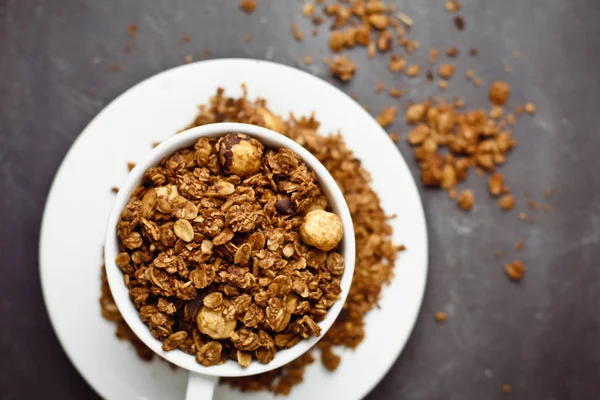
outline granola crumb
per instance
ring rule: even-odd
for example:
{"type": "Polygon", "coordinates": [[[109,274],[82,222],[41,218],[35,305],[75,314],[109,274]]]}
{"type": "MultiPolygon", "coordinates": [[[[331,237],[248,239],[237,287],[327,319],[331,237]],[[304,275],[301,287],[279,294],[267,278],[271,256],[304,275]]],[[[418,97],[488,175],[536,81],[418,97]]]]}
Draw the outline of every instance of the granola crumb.
{"type": "Polygon", "coordinates": [[[157,141],[153,141],[151,144],[152,148],[156,148],[157,146],[161,144],[161,142],[157,141]]]}
{"type": "Polygon", "coordinates": [[[510,73],[512,70],[512,69],[509,65],[505,65],[504,68],[503,68],[506,73],[510,73]]]}
{"type": "Polygon", "coordinates": [[[527,214],[524,212],[520,212],[519,214],[519,218],[522,222],[523,221],[527,218],[527,214]]]}
{"type": "Polygon", "coordinates": [[[180,43],[183,44],[189,43],[191,40],[190,36],[188,33],[180,38],[180,43]]]}
{"type": "Polygon", "coordinates": [[[518,251],[522,250],[524,246],[524,242],[523,240],[519,240],[515,245],[515,250],[518,251]]]}
{"type": "Polygon", "coordinates": [[[399,98],[401,97],[403,93],[400,89],[394,88],[390,88],[388,92],[391,97],[395,98],[399,98]]]}
{"type": "Polygon", "coordinates": [[[419,64],[411,64],[413,65],[409,65],[406,70],[406,75],[411,78],[418,76],[421,68],[419,64]]]}
{"type": "Polygon", "coordinates": [[[118,64],[113,64],[111,68],[112,72],[119,72],[120,70],[120,68],[118,64]]]}
{"type": "Polygon", "coordinates": [[[311,65],[313,62],[313,60],[311,56],[309,55],[305,55],[303,58],[303,63],[306,65],[311,65]]]}
{"type": "Polygon", "coordinates": [[[488,187],[489,191],[492,196],[497,196],[501,194],[504,186],[504,178],[502,174],[498,173],[491,174],[488,180],[488,187]]]}
{"type": "Polygon", "coordinates": [[[502,196],[498,201],[498,205],[502,210],[507,211],[513,209],[515,205],[515,201],[513,196],[509,194],[502,196]]]}
{"type": "Polygon", "coordinates": [[[435,319],[437,323],[444,323],[447,319],[447,313],[446,313],[442,311],[436,311],[434,314],[434,319],[435,319]]]}
{"type": "Polygon", "coordinates": [[[519,59],[520,57],[520,55],[518,51],[513,51],[512,55],[514,59],[519,59]]]}
{"type": "Polygon", "coordinates": [[[433,65],[436,61],[439,55],[440,50],[437,48],[433,48],[429,50],[428,62],[433,65]]]}
{"type": "Polygon", "coordinates": [[[244,43],[248,44],[249,43],[251,42],[252,38],[251,34],[249,33],[245,33],[243,39],[244,43]]]}
{"type": "Polygon", "coordinates": [[[382,109],[381,113],[377,116],[376,117],[377,122],[383,127],[387,127],[391,125],[394,121],[397,112],[397,108],[396,106],[393,106],[382,109]]]}
{"type": "Polygon", "coordinates": [[[245,12],[249,14],[253,12],[254,12],[257,7],[257,1],[255,0],[241,0],[240,3],[240,8],[245,12]]]}
{"type": "Polygon", "coordinates": [[[376,89],[376,93],[382,93],[384,90],[384,86],[383,82],[378,82],[377,85],[376,89]]]}
{"type": "Polygon", "coordinates": [[[495,258],[500,258],[502,256],[503,252],[501,249],[497,249],[499,250],[496,250],[494,254],[495,258]]]}
{"type": "Polygon", "coordinates": [[[447,81],[442,79],[442,80],[439,81],[438,84],[439,89],[444,90],[446,90],[448,85],[447,86],[447,81]]]}
{"type": "Polygon", "coordinates": [[[292,33],[296,41],[302,41],[304,36],[303,34],[296,23],[293,23],[291,26],[292,33]]]}
{"type": "Polygon", "coordinates": [[[128,32],[129,36],[134,37],[137,33],[137,25],[135,24],[130,24],[128,28],[128,32]]]}
{"type": "Polygon", "coordinates": [[[530,102],[529,102],[525,104],[524,108],[525,112],[526,112],[531,115],[534,115],[536,111],[536,108],[534,104],[530,102]]]}
{"type": "Polygon", "coordinates": [[[447,51],[447,55],[450,57],[456,57],[458,54],[458,50],[456,46],[451,46],[447,51]]]}
{"type": "Polygon", "coordinates": [[[465,22],[464,18],[460,16],[456,16],[455,18],[454,16],[454,23],[457,29],[461,31],[463,30],[465,26],[465,22]]]}
{"type": "Polygon", "coordinates": [[[524,276],[526,268],[522,262],[518,260],[509,262],[505,266],[505,272],[508,277],[513,281],[517,282],[521,280],[524,276]]]}
{"type": "Polygon", "coordinates": [[[445,79],[450,79],[453,75],[455,71],[455,65],[453,64],[441,64],[438,69],[438,72],[439,76],[445,79]]]}
{"type": "Polygon", "coordinates": [[[477,56],[479,52],[477,48],[470,48],[469,53],[470,56],[477,56]]]}
{"type": "Polygon", "coordinates": [[[447,0],[445,3],[445,7],[446,11],[450,12],[454,12],[459,10],[461,9],[461,5],[459,1],[457,0],[447,0]]]}
{"type": "Polygon", "coordinates": [[[118,187],[114,186],[111,188],[111,192],[114,193],[118,193],[119,189],[118,187]]]}
{"type": "Polygon", "coordinates": [[[132,171],[135,167],[136,165],[137,164],[133,162],[129,162],[127,163],[128,171],[132,171]]]}
{"type": "Polygon", "coordinates": [[[191,63],[193,60],[193,56],[190,54],[186,55],[185,54],[184,59],[185,63],[191,63]]]}
{"type": "Polygon", "coordinates": [[[476,77],[474,80],[474,85],[477,87],[481,87],[482,85],[482,79],[480,77],[476,77]]]}
{"type": "Polygon", "coordinates": [[[506,384],[505,383],[502,387],[502,391],[504,394],[508,394],[511,393],[512,389],[512,387],[510,385],[506,384]]]}
{"type": "Polygon", "coordinates": [[[551,189],[550,188],[546,188],[544,194],[546,198],[547,198],[551,197],[552,193],[551,189]]]}
{"type": "Polygon", "coordinates": [[[390,133],[390,138],[394,143],[398,143],[400,140],[400,135],[396,133],[390,133]]]}
{"type": "Polygon", "coordinates": [[[504,105],[509,97],[510,91],[510,87],[507,82],[501,81],[495,81],[490,88],[489,93],[489,100],[495,105],[504,105]]]}
{"type": "Polygon", "coordinates": [[[314,4],[313,4],[309,2],[303,4],[303,15],[307,17],[308,17],[313,15],[315,11],[315,7],[314,4]]]}
{"type": "Polygon", "coordinates": [[[473,79],[475,75],[473,70],[472,69],[468,69],[470,70],[467,70],[465,75],[468,80],[469,78],[469,80],[473,79]]]}
{"type": "Polygon", "coordinates": [[[460,208],[464,211],[468,211],[472,209],[474,202],[474,195],[471,189],[466,189],[459,194],[457,198],[457,203],[460,208]]]}
{"type": "Polygon", "coordinates": [[[350,60],[345,56],[337,56],[333,61],[326,59],[325,61],[329,66],[331,74],[339,79],[344,82],[350,81],[353,77],[356,70],[356,64],[350,60]]]}

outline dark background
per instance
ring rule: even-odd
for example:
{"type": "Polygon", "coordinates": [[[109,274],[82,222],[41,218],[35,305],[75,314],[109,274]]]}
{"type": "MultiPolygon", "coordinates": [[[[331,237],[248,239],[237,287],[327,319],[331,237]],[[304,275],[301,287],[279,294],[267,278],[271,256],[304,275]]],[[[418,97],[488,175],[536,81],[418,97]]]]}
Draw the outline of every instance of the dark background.
{"type": "MultiPolygon", "coordinates": [[[[458,32],[440,0],[397,0],[398,8],[415,19],[411,37],[420,40],[422,47],[410,60],[425,61],[429,47],[456,45],[461,52],[457,72],[446,94],[462,96],[470,106],[487,106],[487,86],[497,78],[506,79],[513,87],[512,103],[536,102],[537,116],[520,118],[514,133],[519,143],[502,170],[519,204],[514,212],[502,213],[488,195],[485,180],[473,174],[464,187],[473,188],[477,201],[471,214],[459,213],[444,191],[422,191],[430,236],[430,273],[423,308],[412,337],[399,360],[369,399],[500,399],[502,384],[512,384],[511,399],[597,399],[600,395],[600,314],[596,311],[600,300],[600,140],[598,134],[599,102],[600,2],[591,0],[462,0],[466,29],[458,32]],[[503,264],[512,259],[522,259],[528,268],[524,280],[516,285],[504,277],[503,264]],[[539,202],[550,202],[555,210],[551,215],[527,210],[525,192],[539,202]],[[484,88],[477,89],[463,78],[469,67],[484,79],[484,88]],[[434,311],[446,310],[449,320],[440,326],[433,319],[434,311]],[[535,216],[535,223],[518,221],[519,210],[535,216]],[[526,244],[520,253],[512,248],[521,238],[526,244]],[[476,58],[465,55],[472,46],[480,50],[476,58]],[[544,200],[544,189],[551,188],[553,196],[544,200]],[[512,65],[513,73],[505,74],[502,65],[512,65]],[[515,49],[522,55],[517,61],[511,57],[515,49]],[[504,251],[500,258],[493,255],[498,248],[504,251]]],[[[0,386],[2,399],[81,399],[95,396],[64,355],[50,325],[40,293],[37,253],[40,220],[47,192],[63,156],[86,124],[111,100],[132,85],[160,71],[181,64],[188,53],[197,61],[204,50],[211,49],[211,58],[250,57],[296,65],[332,82],[321,60],[329,55],[325,25],[316,39],[310,35],[310,22],[301,16],[302,2],[290,0],[259,0],[258,10],[250,17],[239,10],[237,0],[186,1],[0,0],[0,265],[0,386]],[[289,27],[294,20],[305,34],[304,42],[295,42],[289,27]],[[138,25],[138,35],[131,40],[126,30],[132,22],[138,25]],[[316,61],[310,68],[300,62],[306,53],[316,61]],[[178,39],[189,33],[191,42],[182,46],[178,39]],[[250,45],[243,42],[245,32],[253,35],[250,45]],[[124,53],[125,44],[131,45],[131,54],[124,53]]],[[[387,72],[388,54],[367,61],[364,48],[356,49],[347,54],[360,65],[355,79],[343,89],[359,95],[359,101],[377,114],[382,108],[439,93],[436,86],[421,78],[413,80],[387,72]],[[400,101],[374,91],[378,81],[404,89],[407,95],[400,101]]],[[[418,171],[405,140],[398,145],[416,175],[418,171]]],[[[401,111],[391,131],[407,134],[401,111]]]]}

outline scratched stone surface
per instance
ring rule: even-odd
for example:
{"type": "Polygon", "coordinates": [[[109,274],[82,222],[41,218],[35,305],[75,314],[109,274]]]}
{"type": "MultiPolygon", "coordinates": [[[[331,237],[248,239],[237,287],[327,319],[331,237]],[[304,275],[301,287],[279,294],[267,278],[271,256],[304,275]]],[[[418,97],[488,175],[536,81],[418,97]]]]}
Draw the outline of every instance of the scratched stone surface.
{"type": "MultiPolygon", "coordinates": [[[[600,138],[598,131],[600,47],[600,3],[593,0],[462,0],[466,30],[457,32],[439,0],[397,0],[398,7],[414,19],[412,34],[424,47],[457,45],[464,53],[470,47],[479,48],[479,56],[457,58],[459,72],[471,67],[489,83],[500,76],[512,83],[514,102],[534,101],[537,106],[537,117],[521,119],[514,132],[519,144],[502,170],[519,204],[516,211],[526,211],[525,194],[553,205],[554,213],[533,212],[535,223],[520,222],[515,213],[503,214],[487,195],[485,182],[474,175],[463,185],[474,190],[477,202],[471,214],[459,213],[445,193],[421,189],[428,222],[430,245],[430,274],[422,311],[407,348],[368,399],[501,399],[501,386],[506,382],[514,388],[508,399],[596,399],[600,394],[600,270],[600,138]],[[525,280],[512,285],[504,275],[503,264],[513,258],[523,259],[527,267],[525,280]],[[449,319],[441,326],[434,321],[433,312],[444,309],[449,319]],[[526,243],[519,254],[512,248],[519,239],[526,243]],[[510,76],[503,73],[503,62],[514,67],[510,76]],[[546,187],[553,190],[549,200],[542,197],[546,187]],[[514,49],[522,55],[518,61],[511,58],[514,49]],[[500,258],[493,256],[497,249],[504,250],[500,258]]],[[[259,0],[259,8],[251,18],[239,11],[237,0],[205,1],[184,0],[112,1],[76,0],[0,0],[0,263],[3,272],[0,281],[0,386],[3,399],[82,399],[96,396],[65,357],[53,332],[42,301],[38,273],[37,248],[43,205],[54,175],[64,155],[84,126],[110,101],[132,85],[160,71],[181,64],[186,54],[198,55],[210,48],[212,57],[253,57],[298,66],[332,82],[321,60],[328,55],[326,27],[317,38],[309,37],[309,22],[300,15],[302,3],[290,0],[259,0]],[[295,20],[308,37],[300,43],[293,40],[289,26],[295,20]],[[127,27],[135,21],[140,32],[134,40],[128,40],[127,27]],[[305,68],[300,60],[309,53],[316,62],[305,68]],[[178,39],[188,33],[192,42],[181,46],[178,39]],[[249,45],[242,40],[245,32],[253,36],[249,45]],[[132,53],[123,52],[125,43],[132,43],[132,53]],[[119,73],[110,71],[113,64],[119,64],[119,73]]],[[[405,99],[417,101],[439,92],[422,80],[410,80],[388,73],[386,55],[368,61],[362,49],[347,53],[360,65],[356,77],[348,86],[333,82],[376,112],[398,101],[374,92],[377,81],[406,89],[405,99]]],[[[462,96],[469,105],[486,105],[486,90],[475,88],[459,76],[450,81],[448,93],[462,96]]],[[[418,171],[407,143],[397,144],[417,177],[418,171]]],[[[400,115],[391,131],[407,134],[400,115]]],[[[413,59],[426,60],[425,50],[413,59]]]]}

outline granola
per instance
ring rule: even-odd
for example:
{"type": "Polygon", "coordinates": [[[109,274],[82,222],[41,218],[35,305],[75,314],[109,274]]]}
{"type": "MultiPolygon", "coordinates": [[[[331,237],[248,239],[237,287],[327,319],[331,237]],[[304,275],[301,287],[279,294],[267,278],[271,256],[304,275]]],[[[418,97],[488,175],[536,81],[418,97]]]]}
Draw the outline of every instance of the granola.
{"type": "Polygon", "coordinates": [[[196,356],[197,362],[207,367],[233,359],[246,368],[253,359],[266,364],[273,359],[277,350],[289,348],[303,339],[322,335],[318,323],[324,319],[328,310],[339,298],[341,292],[340,281],[346,265],[338,247],[344,233],[340,218],[329,210],[328,198],[323,193],[316,177],[300,157],[288,149],[266,149],[259,141],[239,133],[230,133],[219,138],[200,138],[193,147],[179,150],[145,172],[141,186],[134,191],[117,224],[117,233],[121,252],[114,261],[123,272],[132,301],[155,338],[163,342],[163,351],[179,350],[196,356]]]}
{"type": "MultiPolygon", "coordinates": [[[[199,113],[190,127],[217,122],[239,122],[255,124],[269,128],[289,137],[305,147],[328,169],[340,187],[350,210],[354,225],[356,244],[356,264],[351,288],[343,309],[333,325],[320,341],[318,347],[325,355],[320,359],[330,368],[335,366],[333,348],[337,346],[356,348],[365,336],[365,317],[376,305],[383,287],[393,277],[393,269],[397,254],[405,247],[394,245],[391,240],[392,229],[377,197],[371,186],[369,174],[346,146],[340,135],[324,136],[318,133],[319,123],[313,116],[291,117],[286,122],[270,112],[265,101],[261,99],[250,101],[246,97],[232,98],[226,96],[223,90],[219,89],[208,105],[201,106],[199,113]]],[[[221,379],[226,383],[245,391],[267,390],[281,394],[288,394],[294,385],[300,383],[306,366],[316,361],[310,351],[288,364],[273,371],[249,377],[221,379]]],[[[104,315],[107,307],[112,311],[112,320],[117,321],[117,331],[128,331],[128,335],[119,334],[121,339],[130,341],[147,360],[154,354],[142,344],[124,323],[112,300],[105,278],[102,285],[103,295],[101,303],[104,315]]],[[[255,319],[261,318],[260,312],[252,314],[258,309],[254,308],[247,317],[255,319]]],[[[238,361],[242,366],[247,353],[238,352],[238,361]]],[[[277,339],[280,344],[289,339],[280,334],[277,339]]],[[[196,344],[188,338],[185,343],[189,346],[196,344]]]]}

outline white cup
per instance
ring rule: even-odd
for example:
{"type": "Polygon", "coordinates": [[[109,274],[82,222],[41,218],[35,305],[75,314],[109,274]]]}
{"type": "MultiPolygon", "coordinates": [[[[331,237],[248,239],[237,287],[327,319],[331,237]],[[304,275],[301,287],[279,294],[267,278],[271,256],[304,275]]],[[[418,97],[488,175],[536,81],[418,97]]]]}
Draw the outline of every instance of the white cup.
{"type": "Polygon", "coordinates": [[[161,357],[174,364],[189,371],[186,400],[211,399],[219,377],[238,377],[252,375],[270,371],[288,363],[300,356],[314,346],[329,329],[341,311],[351,285],[355,263],[355,248],[354,233],[351,216],[342,193],[333,178],[322,164],[311,154],[299,144],[284,136],[271,130],[253,125],[236,123],[216,123],[193,128],[172,137],[153,149],[147,157],[136,165],[117,194],[108,222],[104,252],[108,282],[116,304],[126,323],[145,345],[161,357]],[[122,211],[128,202],[133,191],[140,185],[143,175],[148,168],[155,166],[165,157],[180,149],[193,146],[199,137],[218,137],[230,132],[240,132],[259,140],[265,147],[276,148],[287,148],[298,154],[315,173],[332,209],[341,219],[344,231],[341,248],[345,263],[345,270],[340,283],[341,289],[340,299],[333,304],[323,320],[318,324],[321,329],[321,337],[309,337],[290,348],[277,351],[273,360],[266,365],[254,361],[246,368],[241,367],[236,361],[228,360],[223,364],[206,367],[196,362],[195,357],[178,350],[166,352],[162,350],[162,343],[151,335],[150,330],[141,320],[139,314],[130,298],[122,273],[115,263],[115,259],[119,252],[116,227],[122,211]]]}

